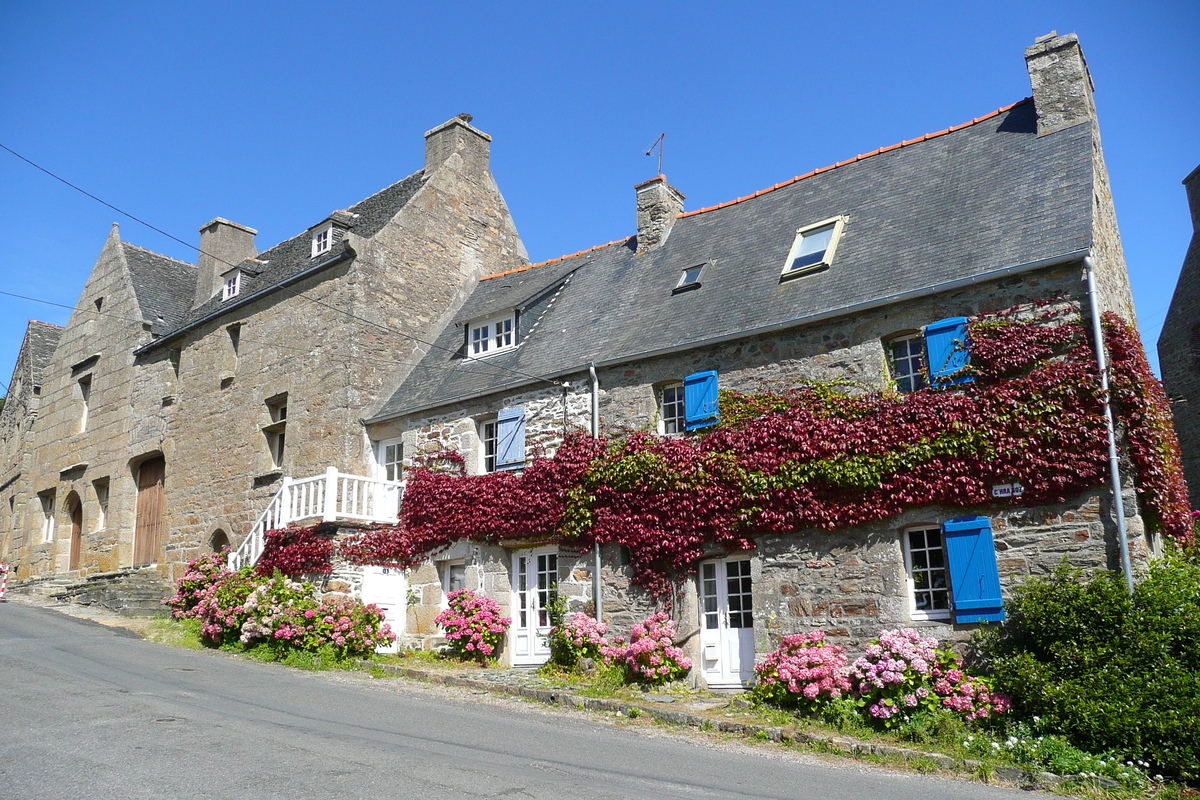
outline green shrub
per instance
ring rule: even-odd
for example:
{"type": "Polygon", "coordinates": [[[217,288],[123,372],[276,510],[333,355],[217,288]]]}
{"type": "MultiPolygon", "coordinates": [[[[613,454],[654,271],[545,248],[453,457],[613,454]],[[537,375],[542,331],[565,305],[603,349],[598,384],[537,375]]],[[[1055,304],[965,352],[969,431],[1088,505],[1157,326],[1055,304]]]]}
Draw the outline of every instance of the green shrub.
{"type": "Polygon", "coordinates": [[[1192,780],[1200,777],[1200,609],[1200,565],[1175,555],[1155,562],[1130,598],[1120,575],[1108,572],[1085,581],[1081,573],[1064,564],[1049,577],[1031,580],[1018,590],[1004,626],[975,638],[976,650],[996,679],[997,688],[1013,697],[1017,717],[1030,721],[1040,716],[1042,729],[1062,732],[1072,743],[1089,752],[1118,754],[1123,760],[1146,760],[1158,770],[1192,780]]]}

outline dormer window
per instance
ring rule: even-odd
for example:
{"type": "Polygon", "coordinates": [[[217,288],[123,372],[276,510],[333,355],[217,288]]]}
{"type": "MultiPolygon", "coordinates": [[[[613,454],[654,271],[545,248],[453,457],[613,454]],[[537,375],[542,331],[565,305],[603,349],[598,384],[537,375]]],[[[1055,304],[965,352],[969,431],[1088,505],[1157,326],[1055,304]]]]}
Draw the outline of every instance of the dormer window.
{"type": "Polygon", "coordinates": [[[222,293],[222,301],[227,301],[239,295],[241,287],[242,272],[239,269],[226,276],[223,286],[222,293]]]}
{"type": "Polygon", "coordinates": [[[333,225],[331,221],[314,229],[312,236],[312,258],[327,252],[332,248],[333,242],[333,225]]]}
{"type": "Polygon", "coordinates": [[[485,356],[515,347],[516,343],[515,313],[507,314],[473,322],[468,325],[467,342],[467,356],[473,358],[485,356]]]}
{"type": "Polygon", "coordinates": [[[832,262],[846,217],[836,217],[799,228],[781,275],[781,281],[798,276],[809,274],[828,268],[832,262]]]}

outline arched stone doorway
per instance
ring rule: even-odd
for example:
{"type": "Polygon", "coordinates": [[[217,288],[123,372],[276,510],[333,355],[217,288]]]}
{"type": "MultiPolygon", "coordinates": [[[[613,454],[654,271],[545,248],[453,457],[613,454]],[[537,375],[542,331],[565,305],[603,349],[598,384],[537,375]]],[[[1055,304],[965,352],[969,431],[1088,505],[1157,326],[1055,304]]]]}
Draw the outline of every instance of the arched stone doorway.
{"type": "Polygon", "coordinates": [[[83,543],[83,519],[82,504],[77,493],[73,492],[67,497],[67,507],[71,523],[70,545],[68,571],[74,571],[79,569],[83,543]]]}
{"type": "Polygon", "coordinates": [[[219,551],[230,546],[230,541],[227,533],[221,529],[217,529],[212,534],[209,541],[209,551],[213,553],[221,552],[219,551]]]}

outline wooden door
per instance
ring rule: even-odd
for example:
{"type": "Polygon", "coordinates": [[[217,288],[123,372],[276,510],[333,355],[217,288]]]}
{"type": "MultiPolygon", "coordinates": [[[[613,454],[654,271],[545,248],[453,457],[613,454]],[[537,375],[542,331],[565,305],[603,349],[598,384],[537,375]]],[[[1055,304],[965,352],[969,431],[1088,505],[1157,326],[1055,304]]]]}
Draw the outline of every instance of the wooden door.
{"type": "Polygon", "coordinates": [[[76,499],[72,505],[70,513],[71,524],[70,552],[68,569],[72,571],[77,570],[79,566],[82,547],[82,537],[83,519],[81,503],[76,499]]]}
{"type": "Polygon", "coordinates": [[[161,457],[145,461],[140,465],[138,473],[138,491],[133,561],[134,565],[154,563],[159,560],[162,544],[162,519],[163,513],[165,462],[161,457]]]}

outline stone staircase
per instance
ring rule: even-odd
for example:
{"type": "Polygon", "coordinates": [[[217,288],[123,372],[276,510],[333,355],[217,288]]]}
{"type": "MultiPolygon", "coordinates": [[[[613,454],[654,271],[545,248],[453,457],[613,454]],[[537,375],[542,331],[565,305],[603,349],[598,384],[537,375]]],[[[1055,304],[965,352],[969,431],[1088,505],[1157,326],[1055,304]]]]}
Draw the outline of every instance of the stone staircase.
{"type": "Polygon", "coordinates": [[[127,617],[151,617],[165,615],[168,611],[162,600],[174,594],[174,586],[155,567],[129,567],[110,572],[97,573],[83,577],[63,576],[28,581],[12,587],[14,591],[59,602],[98,606],[127,617]]]}

